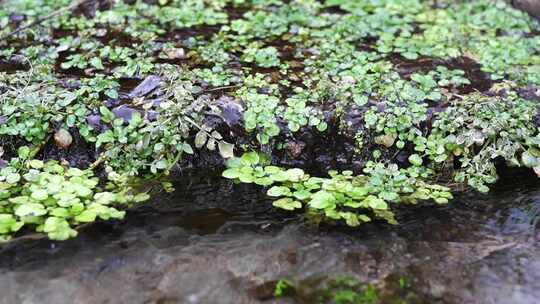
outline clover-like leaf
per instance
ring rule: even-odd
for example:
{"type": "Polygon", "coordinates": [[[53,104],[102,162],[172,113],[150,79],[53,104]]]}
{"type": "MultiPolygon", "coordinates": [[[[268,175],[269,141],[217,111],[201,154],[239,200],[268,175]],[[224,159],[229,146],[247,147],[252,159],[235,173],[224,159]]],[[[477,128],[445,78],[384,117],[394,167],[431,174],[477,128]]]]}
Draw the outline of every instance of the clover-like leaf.
{"type": "Polygon", "coordinates": [[[287,197],[288,198],[283,198],[275,201],[273,202],[273,206],[282,209],[291,211],[297,209],[302,208],[302,206],[301,202],[295,200],[287,197]]]}
{"type": "Polygon", "coordinates": [[[249,152],[243,154],[240,159],[242,163],[243,164],[247,166],[259,164],[260,158],[257,152],[249,152]]]}
{"type": "Polygon", "coordinates": [[[15,209],[15,214],[20,217],[31,216],[39,216],[43,215],[47,213],[43,205],[36,203],[26,203],[19,206],[15,209]]]}
{"type": "Polygon", "coordinates": [[[413,154],[409,156],[408,159],[411,164],[418,167],[422,165],[422,158],[417,154],[413,154]]]}
{"type": "Polygon", "coordinates": [[[291,191],[289,188],[282,186],[274,186],[267,191],[267,195],[270,196],[274,197],[285,196],[289,196],[291,195],[291,191]]]}
{"type": "Polygon", "coordinates": [[[364,201],[370,208],[380,210],[384,210],[388,209],[388,207],[387,203],[383,200],[377,197],[373,196],[368,196],[364,201]]]}
{"type": "Polygon", "coordinates": [[[331,209],[335,208],[336,199],[332,193],[327,192],[323,190],[322,190],[313,194],[309,203],[309,206],[316,209],[331,209]]]}

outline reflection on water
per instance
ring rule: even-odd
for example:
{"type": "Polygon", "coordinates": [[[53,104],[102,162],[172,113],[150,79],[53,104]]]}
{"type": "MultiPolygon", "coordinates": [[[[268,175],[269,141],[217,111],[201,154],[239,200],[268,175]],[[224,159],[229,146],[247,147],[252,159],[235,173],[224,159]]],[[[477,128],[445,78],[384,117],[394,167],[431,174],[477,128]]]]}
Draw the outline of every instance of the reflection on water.
{"type": "MultiPolygon", "coordinates": [[[[301,215],[274,210],[261,189],[247,185],[233,185],[218,178],[192,176],[177,182],[177,192],[157,197],[153,204],[133,210],[125,221],[101,223],[86,228],[76,239],[61,243],[44,240],[23,240],[6,245],[1,249],[0,270],[2,277],[0,281],[1,303],[250,303],[279,301],[261,295],[261,289],[267,296],[269,287],[283,277],[299,283],[299,288],[311,288],[313,280],[345,275],[352,276],[363,282],[372,283],[382,290],[383,303],[392,303],[393,299],[406,296],[409,303],[537,303],[540,296],[540,249],[536,241],[540,236],[536,228],[540,214],[540,184],[508,180],[497,185],[490,195],[461,194],[450,206],[417,207],[401,214],[398,228],[380,224],[367,225],[357,229],[324,227],[319,230],[304,223],[301,215]],[[408,283],[407,295],[396,283],[403,280],[408,283]]],[[[283,303],[294,301],[286,298],[283,303]]]]}

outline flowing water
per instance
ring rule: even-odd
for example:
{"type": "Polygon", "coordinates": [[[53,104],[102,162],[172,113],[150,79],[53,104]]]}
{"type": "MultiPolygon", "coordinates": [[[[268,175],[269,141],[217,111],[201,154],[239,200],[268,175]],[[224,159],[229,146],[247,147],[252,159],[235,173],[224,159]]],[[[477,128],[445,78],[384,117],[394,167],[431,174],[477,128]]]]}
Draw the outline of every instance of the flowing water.
{"type": "Polygon", "coordinates": [[[400,216],[401,226],[393,227],[375,223],[354,230],[343,228],[315,228],[307,225],[300,214],[291,214],[274,210],[261,189],[247,185],[234,185],[218,178],[206,175],[186,177],[177,181],[175,193],[158,195],[154,202],[130,212],[124,221],[112,223],[99,223],[83,229],[78,238],[64,242],[52,242],[45,239],[22,239],[3,246],[0,250],[0,303],[312,303],[309,297],[315,282],[338,276],[352,276],[363,282],[374,284],[380,291],[381,303],[400,303],[392,301],[401,298],[406,303],[538,303],[540,298],[540,234],[536,228],[540,215],[540,185],[536,183],[523,183],[517,178],[501,181],[490,195],[462,194],[449,206],[417,207],[400,216]],[[296,298],[272,298],[273,285],[282,277],[298,283],[296,298]],[[396,282],[407,282],[405,288],[396,282]]]}

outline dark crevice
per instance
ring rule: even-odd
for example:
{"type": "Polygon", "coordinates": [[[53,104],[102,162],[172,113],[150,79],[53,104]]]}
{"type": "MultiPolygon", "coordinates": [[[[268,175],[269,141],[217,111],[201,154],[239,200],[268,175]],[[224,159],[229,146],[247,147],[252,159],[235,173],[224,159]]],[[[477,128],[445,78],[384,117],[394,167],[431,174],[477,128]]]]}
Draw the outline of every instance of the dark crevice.
{"type": "Polygon", "coordinates": [[[492,86],[494,82],[487,73],[482,71],[482,66],[474,60],[465,56],[448,59],[437,59],[428,57],[424,57],[414,60],[407,59],[398,54],[393,54],[389,59],[394,65],[397,71],[402,78],[409,80],[411,75],[415,73],[427,73],[430,71],[435,70],[437,66],[443,66],[451,70],[459,69],[465,72],[465,77],[472,83],[457,88],[460,94],[467,94],[475,91],[484,92],[488,91],[492,86]]]}

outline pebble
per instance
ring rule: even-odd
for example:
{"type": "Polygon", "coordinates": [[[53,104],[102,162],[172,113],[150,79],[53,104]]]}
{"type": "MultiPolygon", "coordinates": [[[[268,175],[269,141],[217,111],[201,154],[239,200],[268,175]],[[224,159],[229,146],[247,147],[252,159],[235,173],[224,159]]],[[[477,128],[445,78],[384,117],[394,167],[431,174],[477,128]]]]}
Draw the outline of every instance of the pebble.
{"type": "Polygon", "coordinates": [[[72,136],[71,135],[67,130],[63,129],[59,129],[55,132],[54,137],[54,139],[57,146],[61,148],[66,149],[72,144],[73,140],[72,136]]]}

